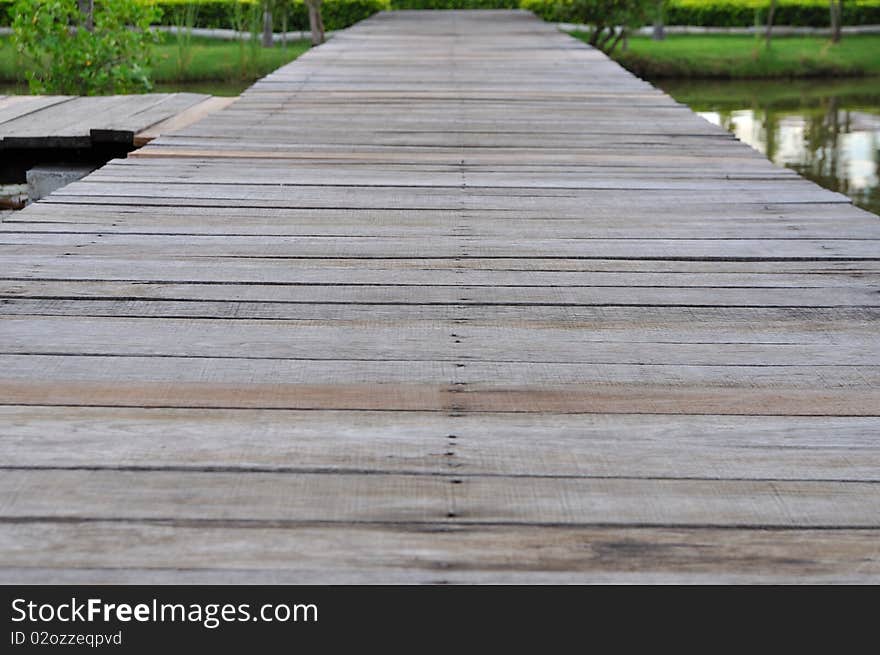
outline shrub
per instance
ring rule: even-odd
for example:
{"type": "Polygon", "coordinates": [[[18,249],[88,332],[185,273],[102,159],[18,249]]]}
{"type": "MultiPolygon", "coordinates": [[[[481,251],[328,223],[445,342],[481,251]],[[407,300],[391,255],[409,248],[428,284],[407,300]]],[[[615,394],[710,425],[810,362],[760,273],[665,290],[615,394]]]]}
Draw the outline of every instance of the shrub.
{"type": "MultiPolygon", "coordinates": [[[[666,4],[666,22],[671,25],[685,25],[731,27],[746,27],[765,22],[769,4],[769,0],[669,0],[666,4]]],[[[778,0],[774,16],[774,24],[779,25],[815,27],[828,27],[830,20],[828,0],[778,0]]],[[[875,24],[880,22],[880,0],[849,0],[844,3],[843,24],[852,25],[875,24]]]]}
{"type": "MultiPolygon", "coordinates": [[[[770,0],[665,0],[665,22],[670,25],[710,26],[721,27],[746,27],[765,22],[770,0]]],[[[778,0],[773,23],[780,25],[816,27],[827,27],[829,23],[829,5],[827,0],[778,0]]],[[[844,3],[843,24],[850,25],[880,24],[880,0],[849,0],[844,3]]],[[[555,22],[579,22],[571,20],[570,2],[566,0],[523,0],[522,5],[545,20],[555,22]]]]}
{"type": "Polygon", "coordinates": [[[615,29],[618,25],[627,28],[637,28],[645,24],[657,0],[555,0],[551,3],[547,0],[523,0],[523,7],[533,11],[547,21],[581,23],[589,26],[587,42],[609,53],[615,49],[623,32],[615,29]]]}
{"type": "Polygon", "coordinates": [[[515,9],[520,7],[520,0],[391,0],[390,4],[390,8],[394,10],[421,9],[515,9]]]}
{"type": "MultiPolygon", "coordinates": [[[[521,7],[532,11],[545,20],[555,22],[569,22],[571,0],[323,0],[324,21],[327,29],[343,29],[383,9],[496,9],[521,7]]],[[[665,6],[665,22],[670,25],[719,26],[747,27],[765,21],[769,0],[667,0],[665,6]]],[[[194,23],[195,27],[226,28],[234,27],[235,3],[256,4],[261,0],[155,0],[166,17],[164,24],[172,24],[174,15],[185,5],[195,6],[197,10],[194,23]]],[[[829,26],[829,5],[827,0],[778,0],[774,22],[779,25],[825,27],[829,26]]],[[[880,0],[845,0],[843,7],[843,25],[880,24],[880,0]]],[[[307,11],[303,0],[276,0],[276,6],[287,6],[287,30],[308,30],[307,11]]],[[[0,0],[0,25],[10,25],[15,15],[13,7],[16,0],[0,0]]],[[[282,12],[274,11],[275,31],[282,30],[282,12]]]]}
{"type": "MultiPolygon", "coordinates": [[[[235,4],[259,5],[261,0],[158,0],[157,4],[166,16],[178,15],[185,6],[195,7],[193,27],[232,29],[236,26],[236,13],[241,13],[235,4]]],[[[378,11],[389,8],[388,0],[322,0],[322,15],[326,29],[331,30],[342,29],[370,16],[378,11]]],[[[281,31],[285,23],[282,14],[287,11],[286,30],[309,30],[307,7],[304,0],[276,0],[273,15],[273,30],[281,31]]]]}
{"type": "Polygon", "coordinates": [[[20,54],[35,63],[26,74],[32,93],[54,93],[88,95],[107,93],[145,92],[150,90],[149,67],[150,44],[156,39],[149,26],[159,17],[153,4],[139,0],[109,0],[95,3],[94,12],[94,30],[87,30],[83,23],[83,17],[76,0],[18,0],[14,6],[13,41],[20,54]]]}

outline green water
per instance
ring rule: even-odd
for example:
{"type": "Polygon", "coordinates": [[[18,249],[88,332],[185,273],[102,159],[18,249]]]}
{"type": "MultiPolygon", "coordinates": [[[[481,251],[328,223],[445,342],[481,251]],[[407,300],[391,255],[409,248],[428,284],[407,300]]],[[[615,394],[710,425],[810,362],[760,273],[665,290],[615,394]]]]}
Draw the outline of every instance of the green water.
{"type": "Polygon", "coordinates": [[[860,206],[880,215],[880,78],[842,80],[716,81],[684,81],[664,80],[654,83],[708,120],[724,127],[779,165],[788,167],[826,188],[846,194],[860,206]]]}

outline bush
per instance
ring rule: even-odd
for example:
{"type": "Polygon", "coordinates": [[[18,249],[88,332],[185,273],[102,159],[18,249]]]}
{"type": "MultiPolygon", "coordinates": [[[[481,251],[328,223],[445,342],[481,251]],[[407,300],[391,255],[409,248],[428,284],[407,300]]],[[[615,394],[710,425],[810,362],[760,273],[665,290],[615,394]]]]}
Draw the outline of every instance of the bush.
{"type": "MultiPolygon", "coordinates": [[[[187,6],[195,8],[193,27],[232,29],[236,26],[236,0],[158,0],[158,5],[166,18],[163,22],[168,25],[175,22],[169,18],[179,14],[187,6]]],[[[333,30],[342,29],[370,16],[378,11],[389,8],[388,0],[322,0],[322,15],[326,29],[333,30]]],[[[304,0],[276,0],[273,15],[273,30],[281,31],[284,24],[282,12],[287,11],[286,29],[293,31],[309,29],[308,14],[304,0]]],[[[241,4],[250,5],[258,9],[261,0],[237,0],[241,4]]]]}
{"type": "MultiPolygon", "coordinates": [[[[752,26],[757,22],[764,24],[769,6],[769,0],[668,0],[666,4],[666,23],[670,25],[685,25],[731,27],[745,27],[752,26]]],[[[773,22],[777,25],[815,27],[828,27],[830,22],[829,13],[829,3],[825,0],[778,0],[773,22]]],[[[880,0],[849,0],[844,3],[843,24],[849,25],[880,24],[880,0]]]]}
{"type": "MultiPolygon", "coordinates": [[[[327,29],[343,29],[383,9],[496,9],[521,7],[532,11],[545,20],[555,22],[567,22],[571,20],[571,0],[323,0],[323,16],[327,29]]],[[[665,7],[665,22],[670,25],[716,26],[721,27],[747,27],[765,21],[769,0],[667,0],[665,7]]],[[[156,0],[165,17],[163,24],[173,24],[176,13],[185,5],[197,6],[194,27],[231,28],[235,25],[235,1],[254,5],[261,0],[156,0]]],[[[824,27],[829,26],[829,6],[827,0],[779,0],[774,21],[777,25],[824,27]]],[[[847,25],[880,24],[880,0],[845,0],[843,7],[843,23],[847,25]]],[[[304,0],[276,0],[288,8],[287,30],[307,30],[309,25],[304,0]]],[[[10,25],[15,14],[12,8],[16,0],[0,0],[0,25],[10,25]]],[[[277,11],[273,14],[275,31],[282,30],[281,12],[277,11]]]]}
{"type": "Polygon", "coordinates": [[[656,0],[555,0],[551,3],[547,0],[522,0],[522,6],[532,11],[548,21],[578,23],[590,26],[586,40],[590,44],[608,53],[612,52],[619,42],[622,34],[616,27],[639,28],[648,21],[650,13],[656,5],[656,0]]]}
{"type": "MultiPolygon", "coordinates": [[[[748,27],[765,22],[770,0],[665,0],[665,22],[669,25],[680,25],[726,27],[748,27]]],[[[778,0],[774,21],[775,25],[818,27],[829,27],[829,3],[825,0],[778,0]]],[[[844,3],[843,24],[851,25],[880,24],[880,0],[848,0],[844,3]]],[[[571,20],[571,0],[523,0],[522,7],[533,12],[545,20],[553,22],[579,22],[571,20]]]]}
{"type": "MultiPolygon", "coordinates": [[[[322,14],[324,25],[327,30],[343,29],[371,16],[379,11],[389,9],[388,0],[323,0],[322,7],[322,14]]],[[[304,19],[304,29],[308,29],[308,20],[304,2],[300,0],[294,4],[298,12],[302,8],[304,19]]]]}
{"type": "Polygon", "coordinates": [[[425,9],[515,9],[520,7],[520,0],[391,0],[390,4],[390,8],[394,10],[425,9]]]}
{"type": "Polygon", "coordinates": [[[567,22],[567,8],[565,3],[558,0],[521,0],[521,7],[532,12],[544,20],[550,22],[567,22]]]}
{"type": "Polygon", "coordinates": [[[18,0],[14,6],[13,41],[19,53],[34,63],[26,73],[31,93],[87,94],[145,92],[151,89],[148,65],[151,44],[156,40],[149,27],[159,14],[151,4],[136,0],[108,0],[95,3],[93,30],[86,29],[77,0],[18,0]]]}

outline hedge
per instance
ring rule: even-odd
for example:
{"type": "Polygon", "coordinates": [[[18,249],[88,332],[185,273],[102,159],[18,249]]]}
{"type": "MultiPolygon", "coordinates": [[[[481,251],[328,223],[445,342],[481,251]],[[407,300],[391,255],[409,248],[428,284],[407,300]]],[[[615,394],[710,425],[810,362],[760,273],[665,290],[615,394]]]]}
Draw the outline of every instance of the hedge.
{"type": "MultiPolygon", "coordinates": [[[[163,11],[163,24],[174,24],[175,18],[186,5],[197,6],[194,27],[219,28],[231,28],[235,26],[235,12],[234,3],[227,0],[160,0],[156,2],[163,11]]],[[[323,0],[322,15],[326,30],[342,29],[368,17],[380,10],[388,9],[388,0],[323,0]]],[[[303,0],[291,0],[287,3],[288,13],[286,26],[288,30],[307,30],[309,26],[307,8],[303,0]]],[[[281,11],[273,12],[274,30],[281,31],[283,25],[281,11]]],[[[245,4],[251,5],[255,11],[259,12],[259,0],[245,0],[245,4]]],[[[258,16],[260,27],[262,15],[258,16]]]]}
{"type": "Polygon", "coordinates": [[[394,10],[421,9],[516,9],[520,7],[520,0],[390,0],[390,8],[394,10]]]}
{"type": "MultiPolygon", "coordinates": [[[[670,25],[685,25],[727,27],[746,27],[755,25],[756,21],[763,24],[766,20],[766,14],[770,3],[766,0],[672,0],[667,2],[665,14],[665,22],[670,25]]],[[[774,21],[776,25],[816,27],[828,27],[830,21],[829,2],[824,0],[778,0],[774,21]]],[[[853,25],[880,24],[880,0],[848,0],[843,3],[843,25],[853,25]]]]}
{"type": "MultiPolygon", "coordinates": [[[[665,24],[672,25],[727,27],[749,27],[765,21],[770,0],[665,0],[665,24]]],[[[829,27],[829,3],[825,0],[778,0],[774,21],[776,25],[816,27],[829,27]]],[[[850,25],[880,24],[880,0],[847,0],[843,5],[843,24],[850,25]]],[[[522,0],[521,6],[552,22],[567,22],[571,20],[565,0],[522,0]]]]}
{"type": "MultiPolygon", "coordinates": [[[[188,5],[196,7],[194,27],[215,28],[234,28],[236,21],[235,1],[230,0],[158,0],[156,3],[162,11],[162,24],[171,25],[176,23],[184,8],[188,5]]],[[[390,8],[388,0],[323,0],[322,16],[327,30],[342,29],[370,16],[378,11],[390,8]]],[[[303,0],[289,0],[288,5],[287,29],[292,31],[309,29],[307,8],[303,0]]],[[[11,24],[12,6],[16,0],[0,0],[0,25],[7,26],[11,24]]],[[[273,15],[275,31],[281,31],[283,23],[281,13],[276,11],[273,15]]],[[[259,11],[259,0],[242,0],[242,4],[249,5],[255,11],[259,11]]],[[[260,13],[259,24],[262,29],[262,19],[260,13]]]]}
{"type": "MultiPolygon", "coordinates": [[[[342,29],[384,9],[494,9],[523,7],[552,22],[565,22],[571,19],[566,13],[566,0],[323,0],[323,13],[325,27],[329,30],[342,29]]],[[[667,25],[683,25],[729,27],[747,27],[765,21],[769,0],[666,0],[665,21],[667,25]]],[[[185,4],[198,5],[195,27],[229,28],[235,25],[234,0],[159,0],[158,4],[163,11],[163,24],[173,24],[175,16],[185,4]]],[[[827,0],[778,0],[775,19],[776,25],[819,27],[827,27],[829,23],[829,8],[827,0]]],[[[880,24],[880,0],[847,0],[843,5],[843,23],[847,25],[880,24]]],[[[287,25],[288,30],[308,30],[307,11],[303,0],[289,0],[289,11],[287,25]]],[[[11,11],[14,0],[0,0],[0,25],[11,25],[11,11]]],[[[279,32],[283,24],[280,13],[276,11],[274,29],[279,32]]],[[[244,0],[246,4],[256,5],[260,0],[244,0]]]]}

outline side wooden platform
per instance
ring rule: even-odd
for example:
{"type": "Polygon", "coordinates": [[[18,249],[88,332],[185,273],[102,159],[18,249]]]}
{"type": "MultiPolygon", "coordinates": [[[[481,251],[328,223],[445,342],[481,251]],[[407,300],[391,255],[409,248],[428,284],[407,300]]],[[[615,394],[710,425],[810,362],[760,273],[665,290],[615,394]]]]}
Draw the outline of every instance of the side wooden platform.
{"type": "Polygon", "coordinates": [[[2,582],[434,583],[439,582],[878,582],[880,574],[880,218],[772,163],[597,52],[521,11],[379,13],[261,80],[230,106],[170,133],[7,219],[0,226],[0,576],[2,582]]]}
{"type": "Polygon", "coordinates": [[[79,97],[69,96],[0,96],[0,154],[4,150],[86,148],[108,143],[134,146],[141,146],[158,136],[161,132],[180,128],[199,120],[208,114],[229,105],[235,99],[194,93],[157,93],[153,94],[79,97]]]}

